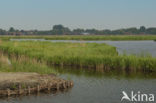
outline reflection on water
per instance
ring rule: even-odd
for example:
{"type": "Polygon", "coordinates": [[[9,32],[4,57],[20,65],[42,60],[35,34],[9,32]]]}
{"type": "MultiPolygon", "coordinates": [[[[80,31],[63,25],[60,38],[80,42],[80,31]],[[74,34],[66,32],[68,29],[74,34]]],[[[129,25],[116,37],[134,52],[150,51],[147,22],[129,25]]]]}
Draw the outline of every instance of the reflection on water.
{"type": "MultiPolygon", "coordinates": [[[[81,69],[79,68],[63,67],[64,68],[58,67],[54,66],[56,67],[52,67],[56,69],[55,70],[60,76],[65,75],[67,74],[69,78],[70,75],[74,75],[78,77],[84,76],[90,78],[88,77],[101,78],[110,78],[123,79],[127,78],[125,79],[135,79],[133,78],[142,79],[147,79],[152,78],[150,79],[156,78],[156,73],[150,72],[146,73],[148,72],[144,73],[146,72],[136,72],[130,71],[132,72],[128,71],[130,72],[119,70],[120,69],[114,70],[110,70],[112,71],[108,70],[108,71],[100,69],[90,69],[86,68],[88,69],[82,68],[81,69]]],[[[67,77],[66,79],[68,79],[67,77]]]]}
{"type": "Polygon", "coordinates": [[[117,71],[105,72],[97,70],[80,69],[68,68],[59,68],[55,67],[55,70],[58,72],[59,76],[65,79],[69,79],[74,81],[74,87],[71,89],[67,91],[48,94],[43,94],[27,96],[23,97],[11,98],[3,100],[0,100],[0,103],[122,103],[120,102],[122,95],[122,91],[130,92],[133,91],[137,92],[140,91],[143,93],[149,93],[156,94],[156,75],[152,73],[145,74],[141,73],[125,73],[117,71]]]}
{"type": "MultiPolygon", "coordinates": [[[[156,94],[156,74],[154,73],[131,72],[115,71],[104,71],[106,72],[99,70],[90,70],[83,68],[84,69],[64,68],[60,68],[54,67],[55,69],[58,73],[61,78],[68,79],[74,81],[74,87],[71,89],[67,91],[48,94],[44,94],[27,96],[0,100],[0,103],[121,103],[122,91],[130,92],[132,91],[136,92],[140,91],[142,93],[152,94],[156,94]]],[[[156,56],[156,42],[152,41],[87,41],[65,40],[42,40],[44,39],[38,41],[64,42],[95,43],[106,43],[114,46],[117,47],[118,52],[121,54],[125,52],[131,54],[138,54],[143,53],[147,54],[148,53],[152,55],[152,56],[156,56]]],[[[18,41],[23,41],[23,40],[18,39],[18,41]]],[[[29,40],[24,40],[24,41],[28,41],[29,40]]]]}

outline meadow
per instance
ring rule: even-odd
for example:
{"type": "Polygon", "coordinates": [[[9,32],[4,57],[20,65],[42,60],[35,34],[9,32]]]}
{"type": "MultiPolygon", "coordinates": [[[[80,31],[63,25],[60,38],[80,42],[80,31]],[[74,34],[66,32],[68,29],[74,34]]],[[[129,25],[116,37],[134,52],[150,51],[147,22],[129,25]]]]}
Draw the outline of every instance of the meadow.
{"type": "MultiPolygon", "coordinates": [[[[41,42],[35,42],[31,41],[27,42],[9,41],[1,41],[0,46],[0,51],[8,55],[9,58],[16,58],[16,60],[22,60],[29,61],[34,64],[31,60],[35,60],[38,63],[46,65],[47,68],[52,65],[55,65],[63,67],[67,66],[81,68],[89,68],[102,70],[107,71],[112,70],[127,71],[131,71],[135,72],[139,71],[150,72],[156,72],[156,58],[154,58],[150,56],[145,56],[125,55],[118,55],[118,54],[115,47],[106,44],[86,43],[61,43],[41,42]],[[27,60],[24,59],[27,58],[27,60]]],[[[19,61],[17,61],[17,64],[20,64],[19,61]]],[[[26,66],[23,70],[27,69],[27,67],[26,66]]]]}
{"type": "Polygon", "coordinates": [[[3,40],[18,39],[39,39],[54,40],[156,40],[156,35],[51,35],[53,36],[47,35],[29,35],[25,36],[24,35],[20,36],[0,36],[0,39],[3,40]]]}

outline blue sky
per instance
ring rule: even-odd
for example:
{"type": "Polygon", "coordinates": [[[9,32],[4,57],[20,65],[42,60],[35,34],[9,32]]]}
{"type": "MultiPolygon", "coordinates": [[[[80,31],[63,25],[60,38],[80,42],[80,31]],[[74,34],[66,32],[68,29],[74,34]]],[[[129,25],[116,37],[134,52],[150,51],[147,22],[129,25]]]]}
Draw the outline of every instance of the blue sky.
{"type": "Polygon", "coordinates": [[[62,25],[72,28],[70,29],[79,28],[86,28],[107,29],[114,29],[132,27],[138,27],[143,25],[147,27],[156,27],[156,0],[0,0],[0,28],[7,29],[12,26],[19,29],[27,29],[25,30],[34,29],[47,30],[52,28],[53,25],[58,24],[64,24],[62,25]]]}

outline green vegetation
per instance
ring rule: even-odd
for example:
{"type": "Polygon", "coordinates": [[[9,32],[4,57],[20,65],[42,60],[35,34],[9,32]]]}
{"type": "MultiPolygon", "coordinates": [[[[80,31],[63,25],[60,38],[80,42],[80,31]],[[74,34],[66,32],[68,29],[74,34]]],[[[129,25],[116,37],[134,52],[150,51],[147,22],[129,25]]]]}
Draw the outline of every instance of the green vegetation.
{"type": "Polygon", "coordinates": [[[47,64],[41,63],[39,62],[34,59],[30,59],[23,56],[22,56],[18,58],[14,57],[16,56],[11,55],[9,59],[8,56],[3,54],[1,51],[0,56],[0,72],[34,72],[42,74],[56,73],[55,71],[46,65],[47,64]]]}
{"type": "Polygon", "coordinates": [[[144,34],[148,35],[149,34],[155,35],[156,33],[156,27],[153,27],[147,28],[143,26],[142,26],[139,28],[134,27],[128,28],[123,28],[115,30],[111,30],[107,29],[99,30],[92,28],[94,29],[87,29],[79,28],[72,30],[67,27],[65,27],[62,25],[54,25],[52,29],[50,30],[28,30],[30,31],[26,30],[22,30],[14,29],[12,26],[8,31],[1,29],[0,30],[0,35],[81,35],[85,34],[90,35],[130,35],[128,34],[135,35],[139,35],[144,34]]]}
{"type": "Polygon", "coordinates": [[[156,40],[156,35],[147,35],[149,36],[145,35],[139,35],[141,36],[137,35],[115,35],[117,36],[113,35],[106,36],[98,35],[63,35],[57,36],[59,35],[47,36],[37,36],[33,35],[35,36],[0,36],[1,41],[2,40],[6,40],[7,41],[11,39],[39,39],[54,40],[156,40]]]}
{"type": "Polygon", "coordinates": [[[114,70],[119,69],[117,70],[132,71],[156,71],[156,58],[153,58],[149,56],[145,56],[139,57],[133,55],[129,56],[123,55],[124,56],[119,56],[116,50],[116,48],[105,44],[101,44],[91,43],[90,44],[86,43],[60,43],[40,42],[15,42],[11,41],[7,42],[2,41],[0,45],[0,50],[6,53],[10,56],[14,55],[17,58],[22,58],[22,56],[27,57],[30,59],[34,59],[39,62],[42,63],[46,63],[49,65],[58,65],[63,67],[64,66],[71,66],[81,68],[92,68],[106,70],[114,70]]]}

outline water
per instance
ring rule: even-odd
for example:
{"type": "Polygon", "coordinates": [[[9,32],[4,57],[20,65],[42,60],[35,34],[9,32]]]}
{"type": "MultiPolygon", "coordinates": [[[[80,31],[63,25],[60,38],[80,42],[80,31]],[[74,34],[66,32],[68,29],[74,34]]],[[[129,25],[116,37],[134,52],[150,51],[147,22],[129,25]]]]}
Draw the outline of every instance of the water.
{"type": "MultiPolygon", "coordinates": [[[[5,100],[0,100],[0,103],[121,103],[122,91],[127,91],[125,92],[130,93],[132,91],[136,92],[140,91],[142,93],[156,94],[156,78],[155,80],[156,75],[152,74],[133,74],[134,73],[127,74],[119,72],[112,72],[104,73],[93,70],[89,70],[81,69],[83,70],[73,69],[75,68],[70,69],[54,68],[60,73],[60,77],[67,79],[70,79],[74,81],[74,87],[64,92],[60,92],[48,94],[44,94],[27,96],[13,98],[3,99],[5,100]]],[[[130,103],[125,101],[124,101],[123,103],[130,103]]]]}
{"type": "MultiPolygon", "coordinates": [[[[52,67],[58,72],[60,77],[66,79],[74,81],[74,87],[70,89],[67,91],[48,94],[44,94],[27,96],[13,98],[3,99],[0,100],[0,103],[133,103],[125,101],[121,102],[122,95],[122,91],[126,91],[129,95],[132,90],[136,93],[139,91],[144,94],[155,94],[156,96],[156,74],[152,74],[150,73],[146,74],[142,73],[126,73],[119,71],[111,71],[107,72],[96,70],[81,69],[67,68],[62,68],[52,67]]],[[[64,40],[42,40],[38,40],[40,41],[63,42],[67,42],[92,43],[106,43],[117,47],[118,52],[121,54],[125,52],[131,54],[140,54],[145,53],[145,54],[149,53],[153,56],[156,56],[156,42],[152,41],[86,41],[64,40]]],[[[24,38],[24,42],[29,40],[25,39],[24,38]]],[[[18,39],[18,41],[23,41],[23,40],[18,39]]],[[[39,41],[36,39],[34,40],[39,41]]],[[[140,102],[143,103],[145,102],[140,102]]]]}
{"type": "Polygon", "coordinates": [[[43,41],[58,42],[65,42],[80,43],[105,43],[116,47],[118,52],[120,53],[118,54],[129,54],[142,55],[140,56],[144,55],[148,55],[156,57],[156,42],[151,40],[149,41],[145,40],[139,41],[106,41],[108,40],[104,41],[88,41],[72,40],[53,40],[37,39],[10,39],[13,41],[43,41]]]}

